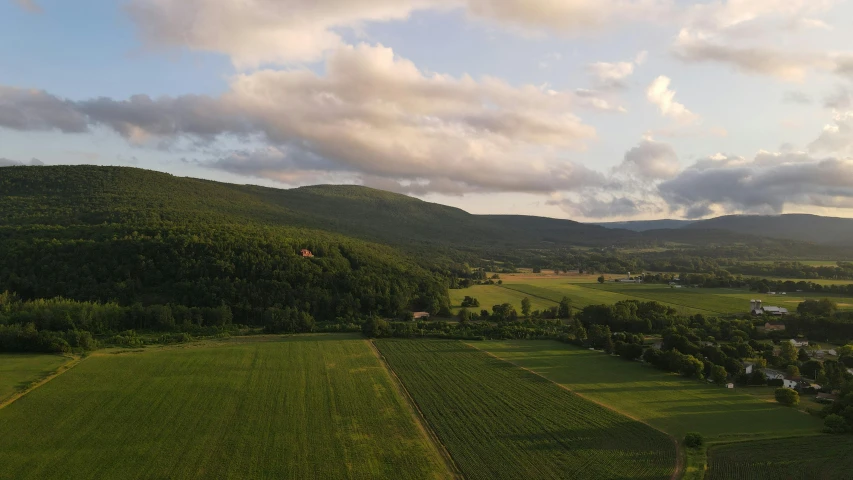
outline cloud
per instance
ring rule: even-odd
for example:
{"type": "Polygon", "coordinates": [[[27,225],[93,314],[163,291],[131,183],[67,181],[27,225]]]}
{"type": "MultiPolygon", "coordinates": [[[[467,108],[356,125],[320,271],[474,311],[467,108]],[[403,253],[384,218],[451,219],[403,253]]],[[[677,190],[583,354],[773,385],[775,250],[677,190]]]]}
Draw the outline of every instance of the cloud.
{"type": "Polygon", "coordinates": [[[22,8],[32,13],[42,13],[42,8],[33,0],[14,0],[14,2],[22,8]]]}
{"type": "Polygon", "coordinates": [[[649,86],[646,92],[647,98],[650,102],[658,107],[662,115],[670,117],[682,123],[690,123],[694,121],[698,118],[695,114],[689,111],[683,104],[679,103],[674,100],[676,92],[669,89],[671,79],[665,76],[658,76],[649,86]]]}
{"type": "Polygon", "coordinates": [[[624,113],[628,111],[616,102],[607,92],[585,89],[575,89],[576,102],[579,106],[590,109],[608,112],[624,113]]]}
{"type": "Polygon", "coordinates": [[[288,64],[320,61],[325,53],[340,48],[345,42],[342,36],[348,31],[358,31],[371,22],[403,21],[418,10],[463,10],[470,17],[500,24],[526,33],[546,30],[562,34],[567,33],[587,32],[622,23],[661,18],[661,14],[670,10],[668,0],[286,0],[253,0],[247,4],[246,0],[130,0],[125,8],[135,25],[144,44],[153,49],[176,48],[222,53],[230,57],[235,66],[242,69],[250,69],[273,64],[288,64]]]}
{"type": "Polygon", "coordinates": [[[853,111],[843,111],[834,113],[833,123],[827,124],[818,138],[809,145],[810,152],[825,152],[832,153],[853,154],[853,111]]]}
{"type": "Polygon", "coordinates": [[[587,66],[587,70],[593,77],[596,84],[601,88],[626,88],[624,80],[634,73],[634,63],[630,62],[618,62],[614,63],[604,62],[597,62],[587,66]]]}
{"type": "Polygon", "coordinates": [[[785,153],[760,152],[751,162],[739,157],[717,156],[713,159],[705,159],[658,186],[660,194],[673,210],[683,211],[688,218],[695,218],[719,211],[730,213],[782,213],[786,205],[808,205],[842,207],[853,205],[853,160],[831,158],[816,160],[801,152],[785,153]]]}
{"type": "Polygon", "coordinates": [[[5,158],[0,157],[0,167],[21,166],[41,166],[46,165],[42,161],[36,158],[32,158],[28,163],[20,162],[5,158]]]}
{"type": "Polygon", "coordinates": [[[266,70],[234,76],[229,91],[218,98],[191,95],[153,99],[141,94],[126,100],[103,98],[72,103],[40,92],[38,98],[50,99],[36,117],[39,121],[13,124],[12,129],[42,128],[58,123],[46,121],[64,113],[77,121],[63,131],[82,131],[89,125],[102,125],[114,130],[136,145],[183,139],[202,144],[235,137],[275,147],[277,151],[225,154],[205,165],[240,174],[282,180],[291,175],[319,170],[385,178],[426,188],[456,184],[472,191],[547,192],[576,189],[606,182],[603,175],[564,159],[566,150],[581,150],[597,133],[570,112],[578,103],[577,95],[529,85],[515,87],[489,76],[481,79],[424,73],[408,60],[396,57],[390,48],[362,46],[341,48],[328,55],[323,75],[303,70],[266,70]]]}
{"type": "Polygon", "coordinates": [[[680,162],[674,149],[668,144],[656,142],[650,139],[644,139],[639,145],[626,152],[621,168],[634,173],[643,179],[650,180],[668,179],[674,177],[680,169],[680,162]]]}
{"type": "Polygon", "coordinates": [[[787,103],[804,105],[808,105],[812,103],[812,98],[807,94],[803,92],[797,91],[786,91],[783,96],[783,102],[787,103]]]}
{"type": "Polygon", "coordinates": [[[85,115],[78,111],[73,102],[64,100],[40,90],[14,88],[0,85],[0,128],[6,128],[16,130],[42,131],[57,130],[67,133],[80,133],[88,130],[87,120],[85,115]]]}
{"type": "Polygon", "coordinates": [[[824,107],[835,110],[848,110],[853,109],[853,95],[847,87],[842,86],[838,86],[835,91],[824,98],[824,107]]]}

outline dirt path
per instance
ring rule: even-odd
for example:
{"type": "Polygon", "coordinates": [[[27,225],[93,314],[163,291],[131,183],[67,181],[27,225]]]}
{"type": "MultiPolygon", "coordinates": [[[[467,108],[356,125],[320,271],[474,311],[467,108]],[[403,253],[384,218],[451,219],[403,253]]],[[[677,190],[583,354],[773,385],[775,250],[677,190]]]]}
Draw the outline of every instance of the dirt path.
{"type": "Polygon", "coordinates": [[[407,402],[411,409],[415,422],[420,430],[426,435],[435,446],[444,461],[448,471],[452,476],[452,478],[461,480],[465,478],[461,471],[446,448],[437,435],[432,429],[415,400],[409,393],[395,372],[390,366],[385,358],[374,344],[373,340],[365,340],[370,346],[374,353],[388,372],[396,389],[407,402]]]}
{"type": "Polygon", "coordinates": [[[0,409],[4,408],[39,387],[43,385],[74,367],[84,359],[83,357],[73,356],[70,361],[58,367],[56,371],[49,375],[35,382],[25,389],[16,393],[7,399],[0,403],[0,409]]]}
{"type": "Polygon", "coordinates": [[[686,462],[686,458],[679,442],[677,438],[632,415],[590,398],[571,389],[559,383],[553,381],[535,371],[511,361],[500,357],[490,352],[478,348],[475,344],[465,343],[465,344],[482,352],[498,360],[509,363],[517,367],[541,378],[585,400],[638,422],[642,423],[653,429],[665,434],[673,440],[676,452],[676,467],[671,477],[671,480],[679,480],[683,474],[686,462]]]}

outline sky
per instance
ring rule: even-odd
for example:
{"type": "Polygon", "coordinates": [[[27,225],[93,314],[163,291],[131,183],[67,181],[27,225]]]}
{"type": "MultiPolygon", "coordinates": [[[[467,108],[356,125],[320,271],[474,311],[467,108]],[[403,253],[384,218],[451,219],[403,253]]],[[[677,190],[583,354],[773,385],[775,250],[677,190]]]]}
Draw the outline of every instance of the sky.
{"type": "Polygon", "coordinates": [[[403,193],[477,213],[538,215],[587,221],[699,218],[728,214],[812,213],[853,218],[853,29],[853,0],[313,0],[0,0],[0,147],[0,166],[79,164],[132,166],[187,176],[284,188],[323,183],[357,184],[403,193]]]}

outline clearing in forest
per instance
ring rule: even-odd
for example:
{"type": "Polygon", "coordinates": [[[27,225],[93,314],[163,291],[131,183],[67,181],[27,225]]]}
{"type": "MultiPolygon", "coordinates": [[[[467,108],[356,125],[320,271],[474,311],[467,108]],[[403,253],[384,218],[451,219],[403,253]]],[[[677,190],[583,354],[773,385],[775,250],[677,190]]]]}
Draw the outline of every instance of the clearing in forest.
{"type": "Polygon", "coordinates": [[[391,376],[367,341],[359,338],[328,335],[278,337],[264,341],[231,341],[177,348],[149,349],[139,353],[95,354],[0,411],[0,478],[28,479],[237,478],[360,478],[415,479],[452,477],[438,451],[419,426],[412,410],[398,391],[391,376]]]}
{"type": "Polygon", "coordinates": [[[819,433],[823,423],[819,419],[796,410],[765,401],[747,393],[748,387],[729,389],[657,370],[639,363],[553,341],[499,341],[471,343],[476,347],[522,367],[527,368],[587,398],[647,423],[680,439],[688,432],[700,432],[710,441],[727,441],[752,438],[767,438],[797,435],[811,435],[819,433]]]}
{"type": "Polygon", "coordinates": [[[670,479],[677,465],[675,443],[666,434],[582,398],[541,377],[457,341],[418,341],[390,339],[376,341],[378,347],[466,478],[473,480],[482,479],[561,478],[606,480],[611,479],[670,479]]]}

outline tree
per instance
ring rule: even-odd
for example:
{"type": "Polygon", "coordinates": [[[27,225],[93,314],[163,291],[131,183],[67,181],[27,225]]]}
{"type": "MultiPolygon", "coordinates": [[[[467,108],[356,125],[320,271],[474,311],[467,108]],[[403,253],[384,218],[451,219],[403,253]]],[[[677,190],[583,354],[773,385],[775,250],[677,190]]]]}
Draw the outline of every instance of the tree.
{"type": "Polygon", "coordinates": [[[830,414],[825,417],[824,422],[824,426],[823,430],[825,433],[836,434],[841,434],[847,432],[849,428],[848,424],[844,417],[836,414],[830,414]]]}
{"type": "Polygon", "coordinates": [[[466,308],[461,308],[463,309],[460,309],[457,315],[458,319],[461,324],[465,324],[472,320],[473,318],[473,313],[471,312],[466,308]]]}
{"type": "Polygon", "coordinates": [[[536,274],[541,273],[541,268],[539,267],[534,267],[533,266],[532,273],[536,274]]]}
{"type": "Polygon", "coordinates": [[[700,433],[694,432],[690,432],[685,435],[684,444],[689,448],[699,448],[704,445],[704,441],[703,437],[700,433]]]}
{"type": "Polygon", "coordinates": [[[802,362],[806,362],[809,361],[810,357],[807,352],[805,348],[800,348],[799,352],[798,353],[798,361],[802,362]]]}
{"type": "Polygon", "coordinates": [[[800,369],[795,365],[789,365],[787,368],[786,372],[789,377],[799,377],[800,375],[800,369]]]}
{"type": "Polygon", "coordinates": [[[801,315],[811,315],[825,317],[829,317],[834,315],[838,307],[836,303],[827,298],[825,298],[818,300],[807,300],[799,304],[796,311],[801,315]]]}
{"type": "Polygon", "coordinates": [[[571,318],[571,300],[565,295],[561,300],[559,304],[558,313],[558,317],[563,319],[567,319],[571,318]]]}
{"type": "Polygon", "coordinates": [[[691,355],[685,355],[681,358],[678,370],[680,374],[686,377],[693,377],[703,379],[704,363],[691,355]]]}
{"type": "Polygon", "coordinates": [[[719,385],[725,384],[727,379],[727,371],[724,366],[715,365],[711,370],[711,378],[713,382],[719,385]]]}
{"type": "Polygon", "coordinates": [[[787,364],[794,364],[797,360],[798,353],[796,349],[792,343],[787,341],[780,344],[780,353],[779,357],[787,364]]]}
{"type": "Polygon", "coordinates": [[[528,297],[524,297],[521,302],[521,307],[522,315],[526,317],[529,316],[531,309],[531,302],[528,297]]]}
{"type": "Polygon", "coordinates": [[[783,405],[788,406],[794,406],[799,404],[799,393],[792,389],[788,388],[777,388],[774,393],[775,398],[777,402],[783,405]]]}
{"type": "Polygon", "coordinates": [[[605,283],[606,279],[605,279],[604,275],[602,275],[598,277],[597,281],[601,284],[605,283]]]}

